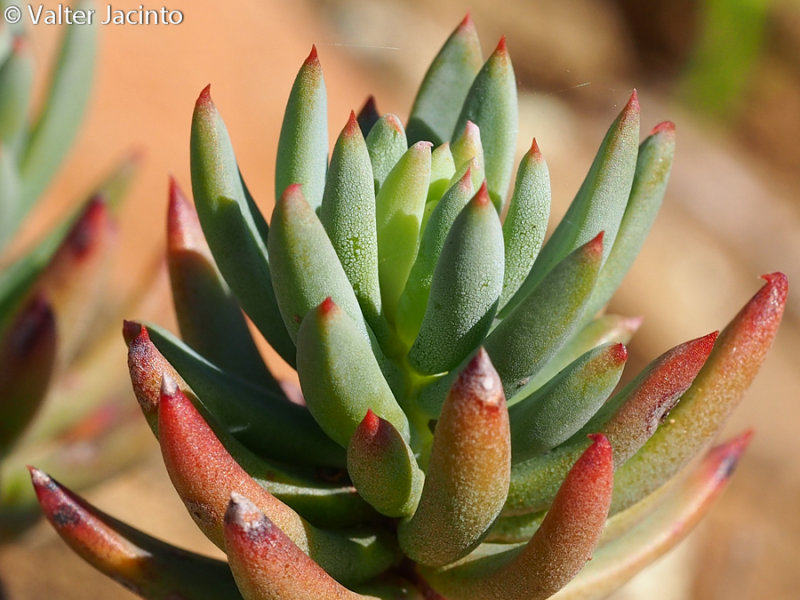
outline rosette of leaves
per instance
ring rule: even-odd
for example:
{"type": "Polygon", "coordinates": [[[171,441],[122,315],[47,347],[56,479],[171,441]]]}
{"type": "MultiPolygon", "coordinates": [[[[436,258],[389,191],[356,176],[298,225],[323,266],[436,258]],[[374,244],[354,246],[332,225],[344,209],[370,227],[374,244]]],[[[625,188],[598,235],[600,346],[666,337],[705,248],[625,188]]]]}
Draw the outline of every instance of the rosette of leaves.
{"type": "Polygon", "coordinates": [[[668,349],[623,386],[617,386],[627,357],[625,345],[640,321],[600,313],[640,249],[662,200],[674,152],[674,126],[662,122],[640,143],[638,101],[635,92],[611,126],[568,212],[545,242],[551,196],[547,167],[535,140],[513,173],[518,108],[513,70],[504,39],[484,62],[473,23],[467,17],[447,40],[423,80],[405,128],[394,114],[379,116],[373,100],[347,120],[329,157],[324,81],[315,49],[303,63],[290,95],[278,146],[276,200],[269,226],[244,183],[223,121],[206,87],[196,102],[191,135],[192,206],[173,181],[168,214],[168,257],[181,339],[155,324],[125,323],[130,376],[146,420],[157,437],[170,478],[194,521],[228,558],[220,562],[173,547],[106,516],[37,468],[31,473],[43,510],[62,537],[88,561],[144,598],[214,599],[445,598],[451,600],[566,599],[602,597],[678,541],[722,490],[749,438],[749,433],[705,451],[755,375],[775,335],[786,299],[786,277],[775,272],[724,328],[668,349]],[[262,361],[242,312],[298,375],[303,397],[290,397],[262,361]]]}
{"type": "MultiPolygon", "coordinates": [[[[62,473],[80,487],[99,481],[131,461],[137,450],[133,440],[141,438],[139,423],[130,418],[126,391],[118,379],[125,374],[117,368],[110,347],[117,344],[111,325],[117,321],[107,284],[116,245],[116,226],[110,209],[117,204],[134,172],[136,158],[125,158],[73,213],[29,245],[16,237],[61,164],[77,134],[89,98],[96,46],[96,30],[92,27],[66,28],[37,111],[31,111],[34,61],[26,31],[5,25],[0,32],[0,291],[0,540],[16,534],[40,514],[25,466],[32,461],[62,473]]],[[[135,298],[116,310],[135,311],[135,298]]]]}

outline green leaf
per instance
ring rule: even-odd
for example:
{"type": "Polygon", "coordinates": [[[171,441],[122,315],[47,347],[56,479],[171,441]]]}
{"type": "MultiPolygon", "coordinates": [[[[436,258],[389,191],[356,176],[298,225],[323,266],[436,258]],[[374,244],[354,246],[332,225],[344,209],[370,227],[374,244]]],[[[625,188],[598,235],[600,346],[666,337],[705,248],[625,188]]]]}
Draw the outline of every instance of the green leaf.
{"type": "MultiPolygon", "coordinates": [[[[90,94],[97,39],[97,26],[85,26],[67,27],[58,51],[58,61],[52,74],[41,111],[35,121],[20,156],[19,166],[23,185],[22,201],[25,206],[35,201],[47,185],[65,156],[78,131],[90,94]]],[[[75,9],[88,9],[87,3],[80,3],[75,9]]]]}
{"type": "Polygon", "coordinates": [[[416,508],[422,488],[424,474],[419,468],[412,451],[400,432],[388,421],[376,415],[372,410],[368,409],[366,415],[352,435],[347,450],[347,471],[360,495],[382,514],[392,517],[405,517],[411,515],[416,508]]]}
{"type": "Polygon", "coordinates": [[[17,232],[18,227],[24,216],[25,207],[21,205],[21,183],[14,155],[7,146],[2,146],[0,150],[0,251],[3,250],[17,232]]]}
{"type": "Polygon", "coordinates": [[[447,371],[455,367],[478,347],[492,325],[502,287],[504,256],[501,224],[484,185],[457,217],[445,241],[433,275],[426,309],[419,333],[408,354],[409,363],[422,374],[433,374],[447,371]]]}
{"type": "Polygon", "coordinates": [[[572,251],[588,241],[600,231],[605,232],[602,262],[606,261],[613,246],[630,193],[636,167],[639,132],[639,108],[638,99],[635,90],[628,103],[610,128],[601,144],[593,163],[575,198],[557,227],[541,251],[531,271],[517,292],[508,302],[501,312],[501,317],[506,316],[533,291],[556,264],[572,251]]]}
{"type": "Polygon", "coordinates": [[[511,397],[521,387],[565,344],[578,326],[598,273],[602,256],[604,236],[602,232],[594,238],[568,255],[524,301],[496,327],[486,339],[485,346],[503,380],[507,396],[511,397]]]}
{"type": "Polygon", "coordinates": [[[303,193],[312,208],[316,210],[322,202],[327,167],[328,149],[327,106],[325,84],[316,48],[312,46],[311,52],[301,67],[296,78],[288,100],[280,135],[277,154],[275,181],[275,199],[280,198],[288,186],[295,184],[301,184],[303,193]]]}
{"type": "Polygon", "coordinates": [[[507,191],[511,180],[518,128],[518,114],[516,80],[504,39],[502,37],[495,50],[483,66],[473,82],[450,138],[455,140],[464,129],[467,121],[471,121],[478,126],[484,151],[486,178],[490,195],[494,204],[502,215],[507,191]]]}
{"type": "Polygon", "coordinates": [[[398,302],[416,257],[421,233],[420,229],[424,211],[430,178],[431,160],[431,144],[427,142],[417,142],[402,156],[387,177],[376,198],[376,209],[380,284],[384,311],[389,322],[394,324],[398,302]]]}
{"type": "Polygon", "coordinates": [[[399,118],[392,114],[387,114],[379,119],[373,126],[366,138],[366,142],[372,166],[375,193],[378,193],[390,172],[408,149],[408,145],[405,132],[399,118]]]}
{"type": "Polygon", "coordinates": [[[449,188],[433,210],[423,232],[418,253],[402,294],[398,303],[396,326],[398,334],[408,348],[416,338],[425,313],[434,271],[446,239],[456,219],[475,193],[469,173],[465,173],[463,177],[449,188]]]}
{"type": "Polygon", "coordinates": [[[275,296],[265,238],[266,227],[262,216],[255,208],[244,187],[225,125],[210,96],[210,90],[207,86],[201,93],[196,104],[192,122],[191,151],[192,191],[203,231],[217,266],[244,309],[273,348],[290,365],[294,364],[295,351],[293,342],[282,321],[275,296]],[[238,240],[235,245],[229,240],[238,240]]]}
{"type": "Polygon", "coordinates": [[[456,120],[472,83],[483,62],[479,39],[472,21],[468,14],[450,36],[430,65],[416,96],[410,115],[407,131],[410,144],[420,141],[429,141],[438,146],[442,143],[449,140],[456,124],[456,120]]]}
{"type": "Polygon", "coordinates": [[[318,306],[325,298],[330,297],[348,314],[363,337],[370,341],[369,330],[352,287],[333,246],[320,220],[306,201],[299,185],[290,185],[276,204],[272,216],[269,244],[275,292],[285,326],[292,339],[296,341],[301,322],[307,313],[318,306]]]}
{"type": "Polygon", "coordinates": [[[306,402],[311,413],[324,431],[341,446],[346,448],[352,436],[368,409],[392,423],[405,438],[409,440],[409,424],[405,414],[398,404],[373,354],[368,341],[353,321],[331,298],[327,298],[304,318],[297,337],[298,352],[297,357],[298,373],[306,402]]]}
{"type": "Polygon", "coordinates": [[[515,402],[509,401],[510,407],[512,454],[515,464],[551,449],[568,439],[584,426],[606,400],[619,380],[628,354],[622,343],[600,347],[588,352],[535,392],[515,402]]]}
{"type": "Polygon", "coordinates": [[[549,218],[551,197],[549,172],[535,139],[531,147],[520,162],[507,214],[503,223],[503,232],[505,244],[505,265],[503,289],[499,306],[501,310],[519,288],[531,269],[542,245],[545,235],[549,218]]]}
{"type": "Polygon", "coordinates": [[[381,302],[378,273],[378,253],[375,211],[375,194],[369,153],[354,114],[351,113],[350,119],[337,140],[332,157],[319,216],[368,322],[374,328],[378,327],[381,313],[381,302]]]}
{"type": "Polygon", "coordinates": [[[669,178],[675,150],[675,131],[673,123],[665,122],[654,128],[650,135],[640,146],[633,182],[629,197],[614,244],[601,270],[587,310],[587,316],[596,314],[611,298],[638,255],[655,219],[662,202],[669,178]]]}

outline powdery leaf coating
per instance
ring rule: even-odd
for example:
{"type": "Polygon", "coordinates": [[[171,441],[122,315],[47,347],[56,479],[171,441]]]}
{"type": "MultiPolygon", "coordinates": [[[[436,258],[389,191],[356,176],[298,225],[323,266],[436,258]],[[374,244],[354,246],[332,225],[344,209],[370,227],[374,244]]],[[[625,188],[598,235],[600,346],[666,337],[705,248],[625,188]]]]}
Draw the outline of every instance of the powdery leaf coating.
{"type": "Polygon", "coordinates": [[[551,196],[549,170],[534,137],[531,148],[523,157],[518,168],[514,188],[503,224],[503,230],[505,249],[505,265],[503,289],[499,307],[503,307],[519,288],[531,269],[543,243],[549,218],[551,196]]]}
{"type": "Polygon", "coordinates": [[[430,65],[416,96],[409,118],[408,128],[409,142],[414,143],[421,140],[428,140],[438,145],[449,140],[455,126],[460,111],[471,85],[483,62],[481,48],[476,29],[468,13],[452,33],[430,65]]]}
{"type": "Polygon", "coordinates": [[[319,216],[354,291],[367,321],[374,327],[381,312],[381,303],[378,274],[378,255],[375,213],[375,193],[369,153],[354,113],[350,117],[335,145],[331,159],[319,216]]]}
{"type": "Polygon", "coordinates": [[[510,466],[509,420],[501,383],[485,351],[479,349],[477,354],[460,374],[447,397],[434,434],[433,446],[420,502],[413,516],[399,525],[398,539],[406,555],[425,565],[442,566],[461,558],[478,545],[499,513],[507,494],[510,466]]]}
{"type": "Polygon", "coordinates": [[[277,301],[285,325],[292,339],[296,340],[300,324],[308,312],[330,297],[348,314],[365,339],[369,339],[366,324],[356,296],[333,246],[321,222],[305,198],[300,185],[289,185],[276,203],[273,212],[268,246],[277,301]]]}
{"type": "Polygon", "coordinates": [[[327,167],[328,151],[327,101],[325,85],[321,66],[316,49],[313,45],[310,54],[299,70],[291,91],[284,116],[278,145],[275,174],[275,199],[280,198],[286,188],[293,184],[302,185],[304,195],[313,209],[319,207],[322,201],[327,167]]]}
{"type": "Polygon", "coordinates": [[[409,352],[409,363],[422,373],[433,374],[453,369],[479,345],[492,325],[502,287],[504,256],[501,224],[484,184],[456,219],[446,239],[432,279],[429,298],[419,333],[409,352]]]}

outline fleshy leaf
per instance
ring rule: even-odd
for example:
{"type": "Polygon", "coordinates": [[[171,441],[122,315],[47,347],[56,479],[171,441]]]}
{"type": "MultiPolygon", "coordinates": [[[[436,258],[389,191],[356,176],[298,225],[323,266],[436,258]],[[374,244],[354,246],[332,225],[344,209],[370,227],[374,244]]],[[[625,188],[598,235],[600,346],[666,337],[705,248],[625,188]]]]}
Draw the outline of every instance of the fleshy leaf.
{"type": "Polygon", "coordinates": [[[470,170],[473,185],[477,190],[484,181],[486,173],[484,154],[479,127],[471,121],[467,121],[462,132],[451,144],[451,150],[456,168],[456,173],[460,175],[466,168],[470,170]]]}
{"type": "Polygon", "coordinates": [[[456,167],[449,142],[446,142],[433,149],[431,157],[431,171],[430,182],[421,229],[424,230],[431,212],[446,191],[450,187],[452,179],[456,171],[456,167]]]}
{"type": "Polygon", "coordinates": [[[353,112],[338,139],[332,155],[319,216],[353,289],[368,323],[376,329],[381,313],[381,301],[378,274],[378,254],[375,212],[375,194],[369,152],[353,112]]]}
{"type": "Polygon", "coordinates": [[[570,338],[566,343],[556,354],[517,394],[529,393],[542,386],[579,357],[590,350],[604,344],[620,343],[627,344],[641,325],[643,319],[639,317],[625,317],[617,315],[602,315],[589,322],[570,338]]]}
{"type": "Polygon", "coordinates": [[[190,145],[191,155],[192,190],[196,207],[203,231],[218,268],[245,311],[270,344],[287,363],[294,365],[295,352],[293,342],[282,321],[274,292],[265,236],[267,228],[262,215],[248,199],[226,127],[211,98],[209,86],[202,91],[195,105],[190,145]],[[238,240],[232,245],[229,240],[238,240]]]}
{"type": "Polygon", "coordinates": [[[358,538],[346,537],[344,533],[324,531],[313,526],[259,485],[230,455],[192,404],[169,377],[165,377],[159,404],[159,440],[166,467],[174,486],[196,523],[212,542],[223,548],[223,519],[231,493],[235,492],[247,496],[294,542],[339,581],[353,583],[367,579],[385,570],[394,559],[394,552],[383,536],[364,534],[358,538]]]}
{"type": "Polygon", "coordinates": [[[451,600],[544,600],[566,585],[580,570],[591,557],[601,535],[608,513],[613,485],[613,471],[611,446],[603,435],[595,435],[592,443],[575,463],[560,488],[547,515],[532,539],[521,549],[515,549],[438,573],[424,573],[435,589],[451,600]]]}
{"type": "Polygon", "coordinates": [[[781,273],[773,273],[764,276],[766,283],[741,310],[721,333],[707,362],[669,417],[641,449],[618,472],[618,480],[612,511],[622,510],[661,485],[674,474],[715,436],[754,378],[771,345],[782,317],[788,291],[787,277],[781,273]]]}
{"type": "Polygon", "coordinates": [[[627,351],[621,343],[591,350],[568,367],[540,389],[510,406],[511,436],[513,463],[520,462],[551,449],[568,439],[584,426],[606,400],[619,380],[627,357],[627,351]]]}
{"type": "Polygon", "coordinates": [[[382,117],[374,124],[366,138],[366,142],[371,162],[376,195],[392,169],[408,149],[408,145],[405,131],[399,118],[391,113],[382,117]]]}
{"type": "Polygon", "coordinates": [[[391,517],[403,517],[411,515],[416,508],[422,488],[424,477],[409,446],[399,431],[389,422],[368,409],[367,414],[356,429],[349,442],[347,454],[348,459],[347,466],[348,473],[360,495],[381,513],[391,517]]]}
{"type": "Polygon", "coordinates": [[[408,280],[398,303],[396,326],[399,337],[409,348],[416,338],[425,313],[435,268],[448,234],[457,217],[473,196],[475,192],[471,180],[470,173],[466,172],[462,178],[449,188],[433,210],[423,232],[418,253],[409,275],[408,280]]]}
{"type": "Polygon", "coordinates": [[[202,410],[207,411],[241,442],[256,454],[297,464],[314,465],[345,466],[344,452],[321,431],[305,407],[292,403],[285,397],[232,376],[201,357],[169,333],[151,324],[146,328],[130,322],[128,364],[137,397],[142,407],[155,406],[154,399],[158,397],[162,372],[179,373],[190,387],[202,410]],[[254,414],[268,414],[269,418],[253,419],[254,414]]]}
{"type": "Polygon", "coordinates": [[[623,462],[643,444],[691,385],[710,353],[716,336],[712,334],[675,346],[650,363],[641,374],[611,398],[583,428],[569,440],[548,453],[514,465],[509,495],[504,511],[510,515],[543,510],[547,507],[569,467],[586,447],[586,433],[599,431],[608,437],[614,450],[615,468],[619,469],[623,462]]]}
{"type": "Polygon", "coordinates": [[[637,160],[639,132],[639,109],[638,98],[635,92],[609,130],[601,144],[590,170],[565,215],[542,249],[531,271],[516,293],[508,302],[500,315],[507,315],[534,290],[549,272],[567,255],[601,231],[605,232],[602,262],[606,261],[614,244],[631,190],[637,160]]]}
{"type": "Polygon", "coordinates": [[[432,374],[447,371],[455,367],[477,347],[491,327],[502,288],[503,268],[504,264],[502,226],[484,185],[457,217],[445,241],[433,275],[426,309],[419,333],[408,354],[409,363],[421,373],[432,374]]]}
{"type": "Polygon", "coordinates": [[[311,52],[299,70],[290,94],[285,112],[278,146],[275,179],[275,199],[279,199],[289,185],[301,184],[304,197],[315,211],[322,202],[327,167],[328,149],[327,106],[326,93],[322,70],[317,54],[316,47],[312,47],[311,52]]]}
{"type": "Polygon", "coordinates": [[[567,256],[529,296],[493,330],[486,340],[485,345],[503,381],[507,396],[511,396],[555,354],[572,334],[576,328],[599,271],[604,243],[603,232],[567,256]]]}
{"type": "Polygon", "coordinates": [[[347,447],[354,432],[368,409],[391,422],[408,441],[409,425],[406,415],[400,407],[383,375],[368,343],[352,320],[330,297],[305,316],[297,337],[297,354],[298,373],[306,402],[311,413],[324,431],[342,447],[347,447]]]}
{"type": "Polygon", "coordinates": [[[529,273],[543,243],[549,217],[551,196],[549,170],[534,138],[530,149],[521,160],[517,173],[513,192],[509,203],[508,212],[503,223],[503,232],[505,244],[505,266],[503,290],[499,307],[502,308],[515,293],[529,273]]]}
{"type": "Polygon", "coordinates": [[[352,287],[322,223],[306,201],[299,185],[290,185],[275,205],[272,217],[269,244],[275,292],[282,317],[290,336],[296,341],[301,322],[309,311],[318,306],[326,297],[330,297],[349,315],[364,338],[369,339],[368,327],[352,287]]]}
{"type": "Polygon", "coordinates": [[[426,202],[431,170],[431,144],[427,142],[418,142],[405,153],[387,176],[376,197],[376,209],[380,284],[384,313],[390,323],[394,324],[397,305],[417,253],[421,233],[420,229],[426,202]]]}
{"type": "Polygon", "coordinates": [[[748,432],[710,451],[691,475],[668,494],[667,498],[657,509],[635,528],[625,535],[598,549],[590,563],[570,584],[552,598],[555,600],[588,600],[604,598],[642,569],[672,548],[686,536],[706,513],[729,481],[741,455],[752,435],[748,432]]]}
{"type": "Polygon", "coordinates": [[[155,600],[167,600],[182,597],[200,600],[241,599],[227,563],[179,549],[132,528],[103,513],[38,469],[31,468],[31,478],[44,513],[56,531],[72,549],[93,566],[140,596],[155,600]]]}
{"type": "Polygon", "coordinates": [[[173,300],[175,311],[183,340],[201,355],[224,370],[279,393],[279,386],[265,365],[251,335],[239,305],[218,273],[210,251],[205,241],[196,212],[172,179],[170,185],[167,232],[167,256],[173,300]]]}
{"type": "Polygon", "coordinates": [[[485,177],[488,183],[489,194],[498,211],[502,215],[506,194],[511,180],[518,128],[518,115],[516,81],[510,58],[506,47],[505,38],[501,39],[493,53],[485,63],[471,85],[452,134],[453,141],[462,132],[468,120],[477,125],[480,130],[485,159],[485,177]]]}
{"type": "Polygon", "coordinates": [[[510,465],[509,421],[501,383],[486,353],[480,348],[477,354],[460,374],[449,393],[436,426],[425,482],[419,504],[413,516],[399,525],[398,539],[406,555],[419,563],[432,566],[443,566],[466,555],[480,543],[503,506],[508,488],[510,465]]]}
{"type": "Polygon", "coordinates": [[[587,311],[587,315],[594,315],[608,302],[630,268],[641,249],[659,210],[668,182],[675,150],[675,128],[671,122],[664,122],[655,127],[648,138],[640,145],[631,191],[614,244],[601,271],[587,311]]]}
{"type": "Polygon", "coordinates": [[[482,54],[477,32],[471,19],[468,14],[450,36],[431,63],[420,87],[411,110],[408,126],[408,136],[410,144],[425,140],[437,145],[449,140],[455,127],[457,118],[473,82],[483,63],[482,54]]]}
{"type": "Polygon", "coordinates": [[[246,600],[304,600],[311,597],[321,600],[378,600],[377,598],[354,593],[342,586],[311,559],[267,516],[252,502],[246,497],[234,492],[231,496],[224,518],[224,546],[230,562],[230,567],[237,584],[246,600]]]}

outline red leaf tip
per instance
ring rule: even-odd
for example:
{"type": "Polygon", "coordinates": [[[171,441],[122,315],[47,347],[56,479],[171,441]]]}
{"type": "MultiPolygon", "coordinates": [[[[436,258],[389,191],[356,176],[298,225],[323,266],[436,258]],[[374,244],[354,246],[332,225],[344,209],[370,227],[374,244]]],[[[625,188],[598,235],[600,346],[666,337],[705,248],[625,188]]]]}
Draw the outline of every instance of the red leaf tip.
{"type": "Polygon", "coordinates": [[[601,433],[595,433],[593,434],[589,434],[588,437],[593,442],[593,446],[597,447],[597,449],[611,451],[611,446],[609,441],[605,435],[601,433]]]}
{"type": "Polygon", "coordinates": [[[495,54],[507,54],[507,47],[506,38],[504,34],[500,39],[497,45],[495,50],[495,54]]]}
{"type": "Polygon", "coordinates": [[[348,136],[352,136],[356,134],[356,133],[360,133],[360,129],[355,111],[352,109],[350,115],[343,131],[344,134],[348,136]]]}
{"type": "Polygon", "coordinates": [[[368,435],[373,436],[377,433],[380,426],[380,418],[370,409],[368,409],[365,416],[358,428],[368,435]]]}
{"type": "Polygon", "coordinates": [[[319,306],[319,310],[322,315],[326,316],[330,314],[338,308],[336,304],[329,295],[319,306]]]}
{"type": "Polygon", "coordinates": [[[306,66],[319,63],[318,54],[316,46],[312,44],[312,47],[310,52],[304,63],[306,66]]]}
{"type": "Polygon", "coordinates": [[[669,135],[675,135],[675,124],[670,121],[665,121],[658,124],[651,130],[650,135],[662,134],[669,135]]]}
{"type": "Polygon", "coordinates": [[[485,178],[482,184],[478,191],[475,195],[473,199],[477,206],[484,207],[492,204],[488,191],[488,187],[485,178]]]}
{"type": "Polygon", "coordinates": [[[140,324],[139,322],[124,320],[122,330],[123,338],[128,346],[135,340],[141,336],[145,339],[149,339],[149,335],[145,327],[140,324]]]}
{"type": "Polygon", "coordinates": [[[542,157],[539,145],[535,137],[532,140],[531,146],[529,150],[529,155],[537,159],[541,159],[542,157]]]}
{"type": "Polygon", "coordinates": [[[638,97],[638,91],[634,88],[628,101],[625,108],[625,112],[632,112],[637,113],[640,111],[640,107],[638,97]]]}
{"type": "Polygon", "coordinates": [[[475,27],[469,11],[467,11],[464,17],[460,23],[458,27],[460,29],[471,28],[475,27]]]}
{"type": "Polygon", "coordinates": [[[585,244],[584,248],[589,252],[596,254],[601,255],[603,251],[603,241],[605,232],[601,230],[595,237],[585,244]]]}
{"type": "Polygon", "coordinates": [[[623,363],[627,360],[628,352],[626,346],[622,343],[618,343],[613,345],[610,349],[611,354],[614,361],[619,363],[623,363]]]}
{"type": "Polygon", "coordinates": [[[761,276],[761,278],[767,281],[767,285],[782,291],[784,296],[788,290],[788,278],[783,272],[773,272],[761,276]]]}
{"type": "Polygon", "coordinates": [[[209,83],[201,91],[197,101],[197,105],[204,104],[209,104],[213,102],[211,96],[210,88],[211,90],[211,84],[209,83]]]}

